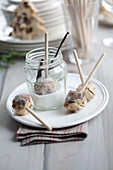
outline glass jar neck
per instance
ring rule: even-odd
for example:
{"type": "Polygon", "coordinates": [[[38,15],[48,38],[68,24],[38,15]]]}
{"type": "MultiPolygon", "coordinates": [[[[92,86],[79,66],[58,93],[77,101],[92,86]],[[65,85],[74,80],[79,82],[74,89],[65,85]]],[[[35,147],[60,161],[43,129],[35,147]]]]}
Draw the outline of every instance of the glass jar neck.
{"type": "Polygon", "coordinates": [[[58,54],[55,58],[56,51],[57,53],[57,48],[51,47],[48,48],[48,61],[45,60],[45,49],[44,47],[42,48],[35,49],[31,51],[26,54],[26,63],[27,67],[29,67],[33,69],[38,69],[40,66],[40,69],[46,69],[46,67],[51,68],[56,66],[60,64],[63,59],[63,57],[61,52],[60,50],[58,54]],[[48,66],[47,64],[48,62],[48,66]]]}

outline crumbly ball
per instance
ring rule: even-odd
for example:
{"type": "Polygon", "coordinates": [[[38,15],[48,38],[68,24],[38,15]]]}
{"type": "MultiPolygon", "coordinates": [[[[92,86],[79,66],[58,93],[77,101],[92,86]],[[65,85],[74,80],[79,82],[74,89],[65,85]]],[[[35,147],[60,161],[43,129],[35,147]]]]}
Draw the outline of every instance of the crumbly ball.
{"type": "Polygon", "coordinates": [[[16,114],[22,116],[24,116],[28,114],[29,112],[24,108],[28,107],[32,109],[33,109],[33,99],[32,98],[29,94],[23,93],[22,94],[16,95],[12,102],[12,107],[16,110],[16,114]]]}
{"type": "Polygon", "coordinates": [[[80,111],[83,107],[85,107],[87,102],[86,97],[82,94],[78,92],[71,90],[70,90],[66,98],[64,105],[64,107],[72,112],[76,112],[80,111]]]}
{"type": "Polygon", "coordinates": [[[54,81],[51,79],[49,78],[41,81],[39,80],[38,79],[37,84],[34,85],[34,89],[35,93],[39,95],[43,95],[52,93],[56,91],[56,85],[54,81]]]}
{"type": "MultiPolygon", "coordinates": [[[[87,100],[88,101],[92,100],[96,94],[96,89],[93,83],[89,82],[83,93],[87,100]]],[[[76,90],[76,91],[80,91],[82,87],[82,85],[79,85],[77,89],[76,90]]]]}

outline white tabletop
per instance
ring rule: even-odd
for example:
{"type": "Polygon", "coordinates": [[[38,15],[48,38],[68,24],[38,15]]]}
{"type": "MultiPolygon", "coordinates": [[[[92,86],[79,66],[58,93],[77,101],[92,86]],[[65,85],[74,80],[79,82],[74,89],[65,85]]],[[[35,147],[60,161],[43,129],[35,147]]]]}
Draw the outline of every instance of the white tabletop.
{"type": "MultiPolygon", "coordinates": [[[[101,42],[103,38],[109,36],[113,36],[113,29],[109,27],[99,27],[99,37],[98,35],[99,45],[98,52],[100,57],[102,52],[106,52],[106,57],[96,73],[94,77],[100,81],[105,85],[108,90],[110,94],[110,98],[109,102],[107,106],[102,113],[88,122],[88,137],[84,141],[72,142],[53,144],[44,144],[27,146],[21,147],[20,142],[16,141],[16,132],[20,124],[14,120],[10,117],[6,108],[6,102],[7,98],[11,92],[15,88],[22,83],[25,82],[24,69],[24,59],[20,59],[16,60],[16,64],[7,68],[0,72],[0,97],[1,95],[0,104],[0,170],[45,170],[76,170],[74,169],[81,170],[104,170],[113,169],[113,106],[112,102],[113,98],[113,70],[112,72],[113,64],[113,49],[105,48],[101,42]]],[[[89,71],[91,68],[92,64],[83,66],[83,70],[84,74],[88,75],[89,71]]],[[[68,69],[72,71],[75,67],[75,65],[68,63],[68,69]]],[[[65,52],[64,54],[65,60],[67,60],[65,52]]]]}

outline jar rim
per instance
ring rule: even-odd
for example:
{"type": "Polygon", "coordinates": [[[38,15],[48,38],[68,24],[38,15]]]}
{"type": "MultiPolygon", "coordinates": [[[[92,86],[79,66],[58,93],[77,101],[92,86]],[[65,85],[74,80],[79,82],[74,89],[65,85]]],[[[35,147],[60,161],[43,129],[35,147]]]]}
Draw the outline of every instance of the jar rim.
{"type": "Polygon", "coordinates": [[[56,57],[55,56],[58,49],[54,47],[48,47],[48,60],[49,61],[45,60],[45,47],[40,47],[42,48],[37,48],[30,51],[26,54],[26,64],[30,67],[34,69],[36,68],[37,70],[37,66],[41,65],[40,66],[40,70],[41,68],[44,69],[47,67],[51,68],[52,67],[57,65],[63,60],[63,56],[61,51],[60,49],[56,57]],[[46,62],[48,62],[48,65],[46,65],[46,62]]]}
{"type": "MultiPolygon", "coordinates": [[[[36,63],[38,61],[33,61],[30,57],[29,59],[29,55],[35,52],[37,52],[37,53],[41,51],[41,50],[45,51],[45,47],[39,47],[41,48],[36,48],[30,51],[26,54],[26,57],[27,61],[31,61],[36,63]]],[[[53,59],[53,61],[58,58],[59,58],[60,55],[62,55],[62,53],[60,49],[56,57],[51,58],[52,61],[53,59]]],[[[55,50],[56,53],[58,49],[55,47],[48,47],[48,58],[49,56],[49,50],[55,50]]],[[[47,61],[45,60],[43,61],[41,62],[43,62],[47,61]]]]}

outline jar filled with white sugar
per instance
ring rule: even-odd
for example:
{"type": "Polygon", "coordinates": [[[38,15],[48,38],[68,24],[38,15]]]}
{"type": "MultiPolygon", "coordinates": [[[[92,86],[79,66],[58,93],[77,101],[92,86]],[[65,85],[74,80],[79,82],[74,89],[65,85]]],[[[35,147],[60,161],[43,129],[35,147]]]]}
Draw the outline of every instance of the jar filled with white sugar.
{"type": "Polygon", "coordinates": [[[27,53],[26,58],[25,71],[26,79],[28,87],[29,92],[33,98],[35,108],[39,110],[49,110],[58,109],[64,105],[65,98],[66,94],[66,82],[67,70],[67,66],[63,59],[63,56],[61,51],[60,50],[56,56],[57,48],[51,47],[49,47],[48,50],[48,59],[45,59],[45,48],[41,48],[35,49],[27,53]]]}

